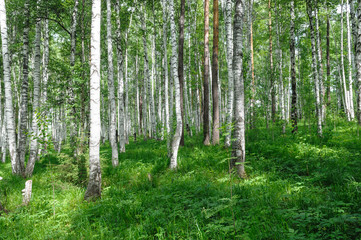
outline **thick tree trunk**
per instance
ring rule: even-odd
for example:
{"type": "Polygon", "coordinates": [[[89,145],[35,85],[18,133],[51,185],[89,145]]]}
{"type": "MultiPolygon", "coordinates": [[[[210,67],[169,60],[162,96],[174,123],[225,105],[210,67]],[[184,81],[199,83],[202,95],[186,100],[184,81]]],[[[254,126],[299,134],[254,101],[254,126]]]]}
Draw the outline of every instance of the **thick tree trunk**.
{"type": "Polygon", "coordinates": [[[173,0],[170,0],[169,3],[170,16],[171,36],[170,34],[172,49],[172,55],[171,62],[172,76],[174,81],[175,89],[175,99],[176,121],[177,123],[175,132],[172,138],[170,158],[170,169],[177,169],[177,159],[178,151],[180,143],[182,131],[182,121],[180,101],[180,87],[177,68],[178,68],[177,57],[177,50],[176,29],[174,17],[174,4],[173,0]]]}
{"type": "Polygon", "coordinates": [[[233,57],[233,45],[232,22],[232,0],[227,0],[226,4],[225,19],[226,37],[227,55],[227,59],[228,81],[228,94],[227,101],[228,99],[227,106],[227,132],[225,138],[225,146],[230,148],[231,144],[231,128],[233,112],[233,95],[234,91],[233,86],[233,69],[232,65],[233,57]]]}
{"type": "Polygon", "coordinates": [[[243,26],[244,8],[244,4],[242,0],[236,0],[235,6],[234,29],[233,35],[234,45],[233,65],[234,79],[234,110],[233,114],[234,126],[232,141],[233,155],[239,177],[246,178],[246,173],[244,164],[245,162],[245,123],[244,100],[244,84],[242,64],[243,60],[243,55],[242,51],[243,45],[242,40],[243,30],[243,26]]]}
{"type": "Polygon", "coordinates": [[[209,0],[205,0],[204,7],[204,81],[203,108],[203,136],[204,134],[203,141],[204,145],[209,145],[210,143],[209,117],[209,0]]]}
{"type": "Polygon", "coordinates": [[[100,151],[100,129],[101,125],[100,120],[100,63],[101,53],[100,44],[101,22],[101,0],[93,0],[92,5],[91,39],[91,50],[90,89],[90,127],[89,150],[89,180],[87,189],[84,197],[86,201],[101,197],[101,171],[99,149],[100,151]]]}
{"type": "Polygon", "coordinates": [[[40,84],[40,73],[41,55],[41,51],[40,47],[41,43],[41,20],[37,18],[36,27],[35,42],[34,57],[34,61],[33,94],[33,105],[32,122],[32,126],[31,133],[32,131],[32,136],[30,144],[30,152],[25,174],[28,177],[32,176],[33,171],[35,164],[36,159],[37,161],[38,147],[38,137],[39,133],[38,118],[38,114],[40,110],[39,106],[40,84]]]}
{"type": "Polygon", "coordinates": [[[15,123],[13,109],[12,90],[11,86],[10,67],[10,63],[8,45],[8,39],[6,13],[5,2],[4,0],[0,0],[0,18],[1,38],[2,46],[3,64],[5,92],[5,111],[8,145],[10,154],[12,169],[12,174],[21,174],[20,165],[18,158],[17,149],[15,127],[15,123]]]}
{"type": "Polygon", "coordinates": [[[219,127],[220,121],[219,96],[218,73],[218,65],[219,31],[219,15],[218,0],[213,0],[213,47],[212,80],[212,87],[213,109],[213,119],[212,140],[212,144],[215,145],[219,144],[219,127]]]}
{"type": "Polygon", "coordinates": [[[292,0],[291,3],[291,16],[290,37],[290,46],[291,66],[291,80],[292,90],[291,111],[291,119],[293,130],[292,128],[292,133],[296,133],[298,131],[297,120],[298,122],[297,105],[297,91],[296,76],[295,55],[295,28],[294,26],[295,22],[294,1],[292,0]]]}
{"type": "Polygon", "coordinates": [[[110,143],[112,150],[112,164],[114,167],[119,164],[118,159],[118,146],[116,140],[116,119],[117,121],[116,112],[116,106],[114,89],[114,85],[113,62],[113,50],[112,31],[111,12],[112,14],[111,7],[111,1],[107,0],[106,5],[107,3],[107,38],[108,60],[108,87],[110,107],[109,135],[110,143]]]}
{"type": "Polygon", "coordinates": [[[19,141],[18,152],[19,156],[20,170],[22,175],[26,174],[25,173],[25,158],[27,142],[27,136],[28,128],[27,130],[28,112],[28,88],[29,84],[28,79],[28,74],[29,68],[28,69],[29,44],[29,39],[30,19],[29,4],[29,0],[25,1],[24,12],[25,18],[24,22],[23,43],[23,76],[21,90],[21,95],[20,114],[19,141]]]}

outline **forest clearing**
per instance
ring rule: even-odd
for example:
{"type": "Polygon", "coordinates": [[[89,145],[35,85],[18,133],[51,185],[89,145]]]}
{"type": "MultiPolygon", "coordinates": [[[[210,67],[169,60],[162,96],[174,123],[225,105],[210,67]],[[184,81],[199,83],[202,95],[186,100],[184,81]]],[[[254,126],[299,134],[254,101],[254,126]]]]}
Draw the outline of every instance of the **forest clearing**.
{"type": "Polygon", "coordinates": [[[0,186],[0,239],[258,239],[361,239],[361,0],[67,0],[0,0],[0,186]]]}

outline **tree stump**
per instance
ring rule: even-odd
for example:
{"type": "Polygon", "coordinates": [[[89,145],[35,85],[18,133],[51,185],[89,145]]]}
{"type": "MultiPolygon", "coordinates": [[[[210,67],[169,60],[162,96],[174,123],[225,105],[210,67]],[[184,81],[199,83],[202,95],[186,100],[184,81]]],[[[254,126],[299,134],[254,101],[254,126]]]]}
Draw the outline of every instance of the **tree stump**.
{"type": "Polygon", "coordinates": [[[31,198],[32,190],[32,180],[27,180],[29,181],[26,181],[25,185],[25,189],[22,190],[23,200],[23,205],[27,206],[29,203],[31,198]]]}

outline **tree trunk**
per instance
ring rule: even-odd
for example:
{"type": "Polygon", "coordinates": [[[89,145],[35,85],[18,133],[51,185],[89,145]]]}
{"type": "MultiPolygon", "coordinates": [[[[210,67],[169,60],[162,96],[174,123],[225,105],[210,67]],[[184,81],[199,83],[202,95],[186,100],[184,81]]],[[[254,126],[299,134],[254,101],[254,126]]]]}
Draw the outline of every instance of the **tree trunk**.
{"type": "Polygon", "coordinates": [[[312,7],[311,4],[310,0],[307,0],[307,11],[309,19],[310,27],[311,42],[312,52],[312,61],[313,75],[315,86],[316,104],[317,124],[317,132],[319,137],[322,137],[322,109],[321,111],[322,106],[321,105],[319,85],[319,73],[317,69],[317,55],[316,51],[315,34],[313,23],[312,7]]]}
{"type": "Polygon", "coordinates": [[[209,0],[205,0],[204,5],[204,81],[203,108],[203,134],[204,136],[203,141],[204,145],[209,145],[210,143],[209,116],[209,0]]]}
{"type": "Polygon", "coordinates": [[[350,114],[351,120],[353,120],[355,116],[354,115],[353,93],[353,84],[352,63],[352,59],[351,40],[351,36],[350,17],[349,4],[349,0],[347,0],[347,35],[348,55],[348,60],[349,64],[348,68],[349,72],[349,93],[348,91],[349,96],[349,100],[350,114]]]}
{"type": "Polygon", "coordinates": [[[107,0],[106,5],[107,3],[107,37],[108,59],[108,87],[110,107],[109,135],[110,143],[112,150],[112,164],[114,167],[119,164],[118,159],[118,146],[116,140],[116,119],[117,121],[116,112],[116,107],[114,89],[114,85],[113,62],[113,50],[112,43],[113,45],[112,37],[112,33],[111,12],[112,14],[111,7],[111,1],[107,0]]]}
{"type": "Polygon", "coordinates": [[[177,123],[175,132],[172,138],[171,148],[170,161],[170,169],[177,169],[177,158],[179,146],[181,138],[182,130],[182,121],[180,101],[181,96],[180,95],[180,83],[179,83],[177,67],[178,67],[177,58],[177,50],[176,29],[174,17],[174,1],[170,0],[169,2],[170,18],[171,34],[172,56],[171,61],[172,73],[175,86],[175,101],[176,119],[177,123]]]}
{"type": "Polygon", "coordinates": [[[294,5],[294,1],[292,0],[291,3],[291,16],[290,37],[290,46],[291,66],[291,80],[292,90],[291,111],[291,119],[293,130],[292,128],[292,133],[297,133],[298,129],[297,123],[298,119],[297,108],[297,91],[296,76],[295,55],[295,18],[294,5]]]}
{"type": "Polygon", "coordinates": [[[168,86],[169,82],[168,77],[169,73],[168,72],[168,68],[167,47],[167,2],[168,1],[164,0],[162,1],[163,5],[163,48],[164,54],[163,58],[164,62],[163,61],[164,75],[164,95],[165,103],[164,101],[165,115],[165,123],[167,134],[171,133],[170,132],[170,126],[171,122],[169,118],[169,91],[168,86]]]}
{"type": "Polygon", "coordinates": [[[179,36],[178,57],[178,72],[180,88],[180,103],[181,107],[182,123],[182,130],[180,144],[182,146],[184,146],[184,117],[185,119],[184,112],[184,82],[184,33],[185,13],[185,0],[180,0],[180,8],[179,29],[179,36]]]}
{"type": "MultiPolygon", "coordinates": [[[[329,13],[328,13],[327,14],[327,24],[326,49],[327,67],[327,76],[326,87],[326,91],[327,105],[328,107],[331,103],[331,80],[330,61],[330,24],[329,13]]],[[[327,9],[327,13],[328,11],[327,9]]]]}
{"type": "Polygon", "coordinates": [[[218,73],[218,65],[219,31],[219,15],[218,0],[213,0],[213,46],[212,79],[212,87],[213,109],[213,119],[212,140],[212,144],[215,145],[219,144],[219,127],[220,121],[219,116],[220,112],[219,105],[219,96],[218,73]]]}
{"type": "Polygon", "coordinates": [[[276,96],[275,85],[274,77],[273,60],[273,51],[272,32],[272,24],[271,5],[271,0],[269,0],[268,5],[269,17],[269,21],[268,25],[269,29],[269,44],[270,64],[270,81],[271,101],[271,117],[273,122],[275,122],[276,112],[276,99],[275,94],[276,96]]]}
{"type": "Polygon", "coordinates": [[[90,127],[89,150],[89,180],[87,189],[84,197],[86,201],[101,197],[101,171],[99,151],[100,141],[100,129],[101,125],[100,120],[100,64],[101,52],[100,45],[101,23],[101,0],[93,0],[92,5],[91,37],[91,50],[90,89],[90,127]]]}
{"type": "MultiPolygon", "coordinates": [[[[38,118],[40,109],[39,106],[40,84],[40,74],[41,52],[40,46],[41,44],[41,21],[38,17],[36,24],[35,44],[34,53],[34,66],[33,89],[33,102],[32,125],[31,134],[30,150],[29,159],[27,164],[25,173],[27,177],[33,176],[32,175],[35,164],[36,159],[37,161],[38,147],[38,133],[39,129],[38,122],[38,118]]],[[[39,0],[38,3],[39,5],[39,0]]]]}
{"type": "Polygon", "coordinates": [[[0,0],[0,20],[1,34],[2,46],[3,64],[5,92],[5,106],[7,133],[8,145],[10,153],[11,162],[12,168],[12,174],[21,174],[20,165],[18,158],[17,149],[15,127],[15,122],[14,118],[12,96],[10,70],[10,64],[8,46],[8,39],[6,13],[5,2],[4,0],[0,0]]]}
{"type": "Polygon", "coordinates": [[[346,114],[349,121],[352,120],[351,115],[350,109],[349,94],[347,88],[345,73],[344,61],[344,57],[343,34],[343,7],[344,3],[343,0],[342,0],[341,9],[341,43],[340,41],[341,47],[341,62],[342,78],[342,82],[344,93],[344,104],[345,114],[346,114]]]}
{"type": "Polygon", "coordinates": [[[119,152],[125,152],[125,128],[124,124],[125,122],[124,117],[125,119],[124,104],[124,89],[123,68],[123,55],[121,43],[121,35],[120,10],[120,0],[118,0],[116,5],[117,19],[117,52],[117,59],[118,77],[117,75],[118,81],[118,124],[119,146],[119,152]]]}
{"type": "Polygon", "coordinates": [[[225,138],[225,146],[230,148],[231,144],[231,134],[233,110],[233,95],[234,91],[233,86],[233,69],[232,65],[233,57],[233,46],[232,23],[232,0],[227,0],[226,4],[225,19],[226,37],[227,55],[227,59],[228,81],[228,94],[227,101],[228,99],[227,106],[227,132],[225,138]]]}
{"type": "Polygon", "coordinates": [[[358,96],[357,100],[358,102],[357,106],[358,108],[358,112],[357,110],[358,118],[358,122],[360,126],[361,124],[361,2],[360,0],[358,1],[357,16],[358,23],[357,34],[357,38],[356,57],[356,66],[357,72],[358,92],[357,90],[358,96]]]}
{"type": "Polygon", "coordinates": [[[19,144],[18,148],[20,168],[21,173],[19,174],[25,175],[25,158],[27,142],[27,135],[28,129],[27,131],[28,111],[28,88],[29,84],[28,79],[28,68],[29,44],[29,39],[30,19],[29,4],[29,0],[26,0],[24,7],[24,12],[25,18],[24,22],[23,43],[23,77],[21,89],[21,93],[20,116],[19,139],[19,144]]]}
{"type": "Polygon", "coordinates": [[[246,173],[244,164],[245,162],[245,123],[244,100],[244,84],[242,64],[243,60],[243,55],[242,51],[243,45],[242,40],[243,30],[244,4],[242,0],[236,0],[235,6],[234,29],[233,35],[234,45],[233,65],[234,79],[234,110],[233,114],[234,126],[232,141],[233,155],[239,177],[246,178],[246,173]]]}

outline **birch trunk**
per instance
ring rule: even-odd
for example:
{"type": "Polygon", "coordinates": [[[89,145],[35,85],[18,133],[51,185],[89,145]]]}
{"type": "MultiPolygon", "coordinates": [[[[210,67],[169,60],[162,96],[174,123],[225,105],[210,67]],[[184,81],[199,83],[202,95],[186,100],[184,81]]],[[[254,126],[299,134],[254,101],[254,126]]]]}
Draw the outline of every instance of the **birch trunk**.
{"type": "Polygon", "coordinates": [[[298,129],[297,120],[298,122],[297,105],[297,93],[296,72],[296,68],[295,64],[296,60],[295,51],[295,16],[294,5],[294,1],[292,0],[291,3],[291,16],[290,37],[290,42],[291,72],[291,83],[292,89],[291,112],[292,132],[293,133],[297,133],[298,129]]]}
{"type": "Polygon", "coordinates": [[[227,132],[225,138],[225,146],[230,148],[231,144],[231,128],[233,112],[233,92],[234,94],[233,85],[233,69],[232,65],[233,57],[233,46],[232,23],[232,0],[227,0],[226,4],[225,19],[226,36],[227,56],[227,60],[228,82],[228,96],[227,101],[228,99],[227,106],[227,132]]]}
{"type": "Polygon", "coordinates": [[[320,97],[319,82],[319,73],[317,69],[317,55],[316,51],[315,34],[313,23],[313,19],[311,3],[310,0],[307,0],[307,11],[309,19],[310,27],[311,42],[312,52],[312,59],[313,77],[315,85],[316,104],[317,124],[317,132],[319,137],[322,137],[322,109],[320,97]]]}
{"type": "Polygon", "coordinates": [[[268,21],[269,33],[269,44],[270,64],[270,82],[271,102],[271,117],[273,122],[275,122],[276,112],[276,91],[274,77],[273,58],[273,50],[272,31],[272,21],[271,4],[271,0],[269,0],[268,5],[268,9],[269,17],[268,21]]]}
{"type": "Polygon", "coordinates": [[[184,125],[185,121],[184,106],[184,34],[185,14],[185,0],[180,0],[180,7],[179,28],[179,36],[178,57],[178,73],[180,88],[180,104],[181,108],[182,124],[180,145],[184,147],[184,125]]]}
{"type": "Polygon", "coordinates": [[[21,90],[21,98],[20,111],[19,116],[20,114],[19,133],[19,144],[18,148],[20,168],[21,174],[24,175],[25,171],[25,158],[27,142],[27,134],[28,108],[28,88],[29,84],[28,79],[28,73],[29,69],[28,65],[29,53],[29,37],[30,19],[29,4],[29,0],[26,0],[24,7],[24,12],[25,18],[24,22],[23,41],[23,76],[21,90]]]}
{"type": "Polygon", "coordinates": [[[118,82],[118,123],[119,145],[119,151],[121,152],[125,152],[125,128],[124,124],[125,122],[124,117],[125,119],[124,106],[124,90],[123,69],[123,54],[121,44],[121,31],[120,26],[121,28],[120,19],[120,0],[118,0],[116,5],[117,19],[117,52],[118,82]]]}
{"type": "Polygon", "coordinates": [[[163,55],[164,64],[163,69],[164,67],[164,84],[165,104],[164,102],[165,108],[165,122],[167,134],[171,133],[170,132],[170,122],[171,124],[169,117],[169,94],[168,86],[169,82],[168,77],[168,67],[167,48],[167,2],[168,1],[164,0],[162,1],[163,5],[163,45],[164,57],[163,55]]]}
{"type": "Polygon", "coordinates": [[[348,68],[349,72],[349,91],[348,93],[349,97],[350,117],[352,121],[355,118],[354,113],[353,94],[353,80],[352,67],[352,63],[351,36],[350,17],[349,0],[347,0],[347,24],[347,35],[348,55],[348,60],[349,64],[348,68]]]}
{"type": "Polygon", "coordinates": [[[8,39],[6,13],[5,2],[4,0],[0,0],[0,20],[1,36],[2,44],[3,66],[4,75],[5,97],[5,109],[7,132],[8,145],[10,154],[12,169],[12,174],[21,174],[20,165],[17,152],[16,136],[15,129],[15,123],[13,109],[11,82],[10,69],[10,64],[8,46],[8,39]]]}
{"type": "Polygon", "coordinates": [[[235,6],[234,27],[233,37],[234,43],[233,67],[234,77],[234,107],[233,118],[235,126],[233,132],[232,141],[233,155],[239,177],[246,178],[246,173],[244,164],[245,162],[245,123],[244,100],[244,84],[242,64],[243,60],[243,55],[242,51],[243,45],[242,41],[243,29],[244,5],[243,0],[236,0],[235,6]]]}
{"type": "Polygon", "coordinates": [[[344,3],[343,0],[342,0],[341,9],[341,40],[340,45],[341,43],[341,62],[342,78],[342,82],[344,93],[344,104],[345,112],[349,121],[351,120],[351,114],[350,109],[349,96],[347,88],[345,73],[344,61],[344,57],[343,34],[343,7],[344,3]]]}
{"type": "Polygon", "coordinates": [[[360,0],[358,1],[357,16],[358,23],[357,32],[357,37],[356,56],[356,66],[357,72],[358,92],[357,90],[358,95],[357,102],[358,100],[357,108],[358,122],[360,126],[361,124],[361,2],[360,0]]]}
{"type": "Polygon", "coordinates": [[[41,43],[41,23],[40,19],[37,19],[36,28],[35,40],[34,59],[34,66],[33,89],[33,104],[32,123],[32,127],[31,131],[32,135],[30,145],[30,152],[25,174],[28,177],[32,176],[33,171],[37,157],[38,151],[38,133],[39,129],[38,124],[38,118],[40,109],[39,106],[40,84],[40,73],[41,51],[40,47],[41,43]]]}
{"type": "Polygon", "coordinates": [[[323,71],[322,54],[321,35],[320,37],[319,24],[318,13],[317,4],[317,0],[316,2],[316,6],[314,11],[315,15],[316,34],[317,50],[317,56],[318,66],[317,68],[319,72],[318,77],[319,75],[319,84],[320,94],[321,110],[320,108],[322,119],[322,123],[325,119],[326,115],[325,95],[325,90],[323,80],[324,82],[323,71]]]}
{"type": "Polygon", "coordinates": [[[118,158],[118,146],[116,140],[116,119],[117,121],[116,112],[116,107],[114,89],[114,83],[113,64],[113,60],[112,33],[111,12],[112,14],[111,7],[111,1],[107,0],[106,5],[107,3],[107,39],[108,61],[108,87],[110,107],[109,135],[110,143],[112,150],[112,164],[114,167],[119,165],[118,158]]]}
{"type": "Polygon", "coordinates": [[[90,127],[89,150],[89,180],[87,189],[84,197],[86,201],[95,198],[99,198],[101,195],[101,171],[99,151],[100,141],[100,130],[101,126],[100,121],[100,65],[101,51],[100,47],[101,21],[101,0],[93,0],[92,5],[91,37],[91,53],[90,86],[90,127]]]}
{"type": "Polygon", "coordinates": [[[172,53],[171,63],[172,71],[172,76],[174,81],[175,89],[175,99],[176,123],[177,121],[175,132],[172,138],[171,146],[170,161],[170,169],[176,169],[178,164],[177,159],[178,151],[180,143],[182,131],[182,121],[180,101],[181,100],[180,87],[177,68],[178,68],[178,64],[177,47],[176,30],[175,21],[174,1],[170,0],[169,3],[170,20],[171,32],[170,39],[171,37],[172,53]]]}
{"type": "Polygon", "coordinates": [[[203,136],[204,134],[203,141],[204,145],[209,145],[210,143],[209,117],[209,74],[209,61],[209,8],[209,0],[205,0],[204,5],[204,84],[203,105],[203,136]]]}

